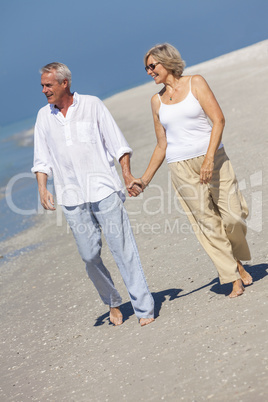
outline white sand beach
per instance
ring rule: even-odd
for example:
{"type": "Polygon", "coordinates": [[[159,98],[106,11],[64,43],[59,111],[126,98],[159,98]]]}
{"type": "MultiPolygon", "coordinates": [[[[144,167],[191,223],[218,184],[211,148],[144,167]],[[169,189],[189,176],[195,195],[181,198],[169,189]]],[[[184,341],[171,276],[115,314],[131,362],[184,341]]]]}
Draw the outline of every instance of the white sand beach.
{"type": "MultiPolygon", "coordinates": [[[[1,369],[0,400],[4,402],[47,401],[89,402],[140,401],[220,401],[264,402],[268,400],[268,310],[267,306],[268,232],[268,179],[266,159],[268,140],[268,40],[186,69],[185,74],[200,74],[204,76],[218,99],[226,119],[223,141],[227,153],[231,160],[250,211],[248,222],[248,238],[253,260],[244,263],[255,281],[240,298],[229,299],[230,285],[220,286],[214,266],[196,239],[174,195],[165,161],[147,189],[140,198],[128,198],[125,204],[131,220],[148,284],[156,302],[156,321],[141,329],[132,310],[124,284],[105,241],[102,256],[124,300],[122,307],[125,323],[117,328],[109,324],[107,306],[103,305],[95,289],[87,276],[73,239],[59,208],[56,212],[37,215],[35,226],[1,244],[1,326],[0,331],[1,353],[1,369]]],[[[160,90],[153,82],[113,96],[105,102],[134,151],[131,164],[134,176],[140,177],[147,165],[156,142],[150,106],[151,95],[160,90]]]]}

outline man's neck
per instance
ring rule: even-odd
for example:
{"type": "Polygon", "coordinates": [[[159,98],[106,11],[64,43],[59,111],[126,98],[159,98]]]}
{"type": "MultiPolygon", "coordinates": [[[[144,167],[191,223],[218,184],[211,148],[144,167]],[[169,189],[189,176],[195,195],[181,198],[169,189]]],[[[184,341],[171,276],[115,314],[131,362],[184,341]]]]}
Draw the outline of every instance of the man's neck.
{"type": "Polygon", "coordinates": [[[73,104],[73,94],[71,93],[67,94],[66,95],[63,99],[62,99],[60,104],[55,105],[56,108],[59,109],[62,114],[63,114],[65,118],[69,107],[73,104]]]}

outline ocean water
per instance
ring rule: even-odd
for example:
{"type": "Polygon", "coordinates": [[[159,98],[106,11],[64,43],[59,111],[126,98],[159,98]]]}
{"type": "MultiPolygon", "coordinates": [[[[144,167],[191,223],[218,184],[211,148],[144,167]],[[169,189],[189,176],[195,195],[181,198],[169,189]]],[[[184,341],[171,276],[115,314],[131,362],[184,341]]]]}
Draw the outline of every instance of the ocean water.
{"type": "Polygon", "coordinates": [[[33,129],[35,121],[35,117],[7,126],[1,127],[0,132],[0,229],[0,242],[10,237],[31,226],[38,212],[39,204],[37,185],[35,175],[31,173],[31,169],[33,161],[33,129]]]}

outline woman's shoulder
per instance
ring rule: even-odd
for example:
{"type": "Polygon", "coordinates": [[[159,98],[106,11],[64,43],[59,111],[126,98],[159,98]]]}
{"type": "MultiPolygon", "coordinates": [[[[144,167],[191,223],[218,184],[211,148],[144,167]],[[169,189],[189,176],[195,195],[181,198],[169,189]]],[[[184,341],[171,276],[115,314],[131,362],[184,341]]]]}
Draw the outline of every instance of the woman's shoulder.
{"type": "Polygon", "coordinates": [[[192,94],[197,98],[195,99],[199,100],[201,94],[207,94],[210,89],[208,84],[204,77],[198,74],[191,76],[191,88],[192,94]]]}
{"type": "Polygon", "coordinates": [[[158,93],[154,94],[151,99],[151,106],[153,114],[156,114],[158,116],[159,111],[161,104],[161,97],[163,93],[163,89],[158,93]]]}
{"type": "Polygon", "coordinates": [[[154,94],[151,99],[151,103],[154,104],[160,104],[161,102],[161,98],[163,94],[164,94],[166,90],[165,85],[159,92],[154,94]]]}
{"type": "Polygon", "coordinates": [[[151,99],[151,104],[154,105],[159,104],[161,102],[160,99],[160,93],[157,93],[153,95],[151,99]]]}
{"type": "Polygon", "coordinates": [[[193,85],[200,86],[206,85],[207,83],[205,79],[202,75],[198,74],[196,74],[191,76],[191,82],[193,85]]]}

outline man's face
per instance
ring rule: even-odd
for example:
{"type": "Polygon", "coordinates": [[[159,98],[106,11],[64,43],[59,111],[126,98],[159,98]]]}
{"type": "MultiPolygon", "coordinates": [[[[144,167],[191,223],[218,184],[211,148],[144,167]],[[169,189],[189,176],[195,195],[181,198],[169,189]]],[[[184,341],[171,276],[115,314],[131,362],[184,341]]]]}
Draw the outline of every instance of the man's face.
{"type": "Polygon", "coordinates": [[[41,79],[41,84],[43,88],[42,92],[44,93],[47,98],[49,104],[53,104],[59,106],[61,103],[61,101],[65,94],[66,94],[66,90],[68,82],[67,80],[64,80],[61,84],[57,81],[55,73],[55,71],[50,71],[52,72],[46,72],[42,74],[41,79]]]}

